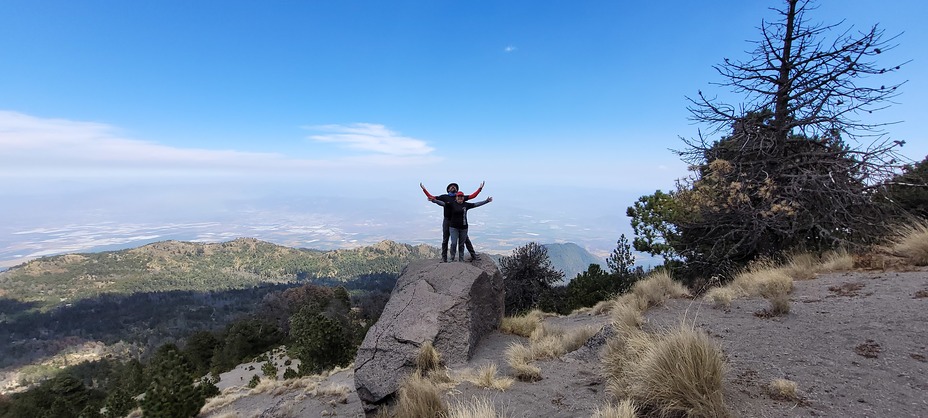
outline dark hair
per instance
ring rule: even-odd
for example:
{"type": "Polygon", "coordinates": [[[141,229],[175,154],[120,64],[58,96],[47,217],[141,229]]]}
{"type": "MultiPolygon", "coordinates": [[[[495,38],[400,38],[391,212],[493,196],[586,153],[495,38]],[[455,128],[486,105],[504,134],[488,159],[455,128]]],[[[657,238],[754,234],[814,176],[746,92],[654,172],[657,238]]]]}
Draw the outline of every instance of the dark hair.
{"type": "Polygon", "coordinates": [[[452,187],[452,185],[455,189],[460,190],[460,189],[457,183],[450,183],[446,188],[446,192],[450,192],[450,190],[452,187]]]}

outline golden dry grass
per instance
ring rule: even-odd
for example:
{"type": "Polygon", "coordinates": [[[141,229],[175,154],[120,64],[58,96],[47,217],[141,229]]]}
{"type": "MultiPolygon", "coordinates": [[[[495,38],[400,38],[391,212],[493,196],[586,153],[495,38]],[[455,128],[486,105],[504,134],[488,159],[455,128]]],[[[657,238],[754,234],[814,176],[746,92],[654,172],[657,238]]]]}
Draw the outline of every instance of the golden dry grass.
{"type": "Polygon", "coordinates": [[[705,333],[685,325],[650,335],[642,331],[633,331],[626,335],[619,334],[608,341],[602,355],[602,362],[607,379],[607,392],[617,398],[630,398],[652,410],[659,416],[724,417],[729,415],[723,400],[722,383],[725,367],[722,351],[705,333]]]}
{"type": "Polygon", "coordinates": [[[664,271],[658,271],[635,283],[629,293],[619,296],[614,299],[616,305],[625,303],[633,306],[637,306],[640,311],[646,311],[648,308],[661,305],[668,299],[686,297],[690,295],[688,291],[683,285],[678,282],[673,281],[669,274],[664,271]]]}
{"type": "Polygon", "coordinates": [[[479,387],[504,391],[508,389],[514,384],[514,380],[512,378],[504,377],[499,377],[497,373],[498,371],[496,364],[489,363],[483,366],[475,372],[469,373],[466,374],[465,379],[479,387]]]}
{"type": "Polygon", "coordinates": [[[610,312],[614,308],[616,303],[614,299],[606,299],[608,300],[601,301],[595,304],[591,309],[591,313],[594,315],[598,315],[610,312]]]}
{"type": "Polygon", "coordinates": [[[638,329],[643,324],[644,320],[642,315],[642,311],[638,309],[637,303],[633,304],[628,302],[624,303],[615,302],[611,314],[611,323],[617,330],[622,331],[634,329],[638,329]]]}
{"type": "Polygon", "coordinates": [[[897,227],[893,232],[894,237],[891,241],[891,250],[893,254],[903,258],[908,262],[917,266],[923,266],[928,265],[928,222],[919,222],[914,224],[897,227]]]}
{"type": "Polygon", "coordinates": [[[797,253],[790,255],[785,263],[779,267],[787,275],[796,280],[807,280],[814,279],[818,273],[824,273],[842,271],[848,271],[854,268],[854,258],[846,249],[838,249],[840,250],[830,251],[825,253],[820,256],[809,253],[797,253]]]}
{"type": "Polygon", "coordinates": [[[834,251],[828,252],[823,255],[821,259],[821,267],[820,265],[821,272],[828,272],[849,271],[854,269],[855,265],[855,261],[853,255],[846,250],[842,249],[834,251]]]}
{"type": "Polygon", "coordinates": [[[351,390],[347,385],[341,384],[332,384],[334,385],[329,385],[318,387],[316,394],[319,396],[324,396],[347,397],[351,390]]]}
{"type": "Polygon", "coordinates": [[[493,402],[486,398],[480,398],[474,397],[472,401],[468,402],[456,402],[452,404],[444,418],[504,418],[509,416],[503,412],[498,412],[493,402]]]}
{"type": "Polygon", "coordinates": [[[789,295],[792,291],[794,286],[793,274],[800,271],[808,271],[804,264],[809,260],[805,257],[796,257],[797,263],[791,267],[776,267],[767,262],[755,263],[736,275],[732,282],[727,286],[710,289],[706,294],[704,298],[717,307],[729,307],[733,299],[741,297],[763,297],[771,301],[772,306],[779,312],[788,313],[789,295]],[[791,269],[796,269],[791,273],[791,269]],[[784,311],[784,302],[786,306],[784,311]]]}
{"type": "Polygon", "coordinates": [[[729,413],[724,403],[722,383],[725,370],[724,358],[720,348],[706,333],[687,326],[682,326],[663,332],[640,354],[638,361],[628,367],[626,373],[630,397],[641,403],[654,409],[662,416],[715,417],[728,417],[729,413]]]}
{"type": "Polygon", "coordinates": [[[783,267],[784,273],[796,280],[807,280],[814,279],[820,264],[820,258],[810,253],[796,253],[789,256],[783,267]]]}
{"type": "Polygon", "coordinates": [[[442,417],[447,411],[447,407],[441,397],[441,389],[433,382],[429,379],[422,376],[418,373],[414,373],[407,377],[404,381],[397,392],[397,397],[393,411],[395,418],[415,418],[442,417]]]}
{"type": "Polygon", "coordinates": [[[431,341],[426,341],[421,345],[416,360],[417,369],[423,373],[438,369],[440,366],[441,360],[441,356],[434,347],[431,341]]]}
{"type": "Polygon", "coordinates": [[[795,382],[785,379],[773,379],[768,385],[767,389],[771,396],[777,399],[781,399],[794,401],[799,399],[797,385],[795,382]]]}
{"type": "Polygon", "coordinates": [[[558,326],[548,325],[541,323],[530,336],[530,346],[533,360],[559,357],[580,347],[596,333],[595,329],[591,327],[581,327],[568,330],[558,326]]]}
{"type": "Polygon", "coordinates": [[[501,322],[500,329],[501,332],[513,334],[525,337],[529,337],[535,329],[542,321],[544,317],[544,313],[542,311],[535,309],[522,316],[508,317],[504,317],[501,322]]]}
{"type": "Polygon", "coordinates": [[[730,307],[732,300],[738,297],[739,293],[736,289],[727,286],[725,287],[716,287],[711,289],[706,293],[705,298],[713,303],[714,306],[719,307],[730,307]]]}
{"type": "Polygon", "coordinates": [[[630,399],[626,399],[617,404],[610,403],[604,406],[599,407],[594,412],[591,418],[637,418],[637,408],[634,402],[630,399]]]}
{"type": "Polygon", "coordinates": [[[536,366],[531,364],[534,358],[531,348],[522,344],[511,344],[505,352],[507,362],[516,378],[523,381],[536,381],[541,379],[541,370],[536,366]]]}
{"type": "Polygon", "coordinates": [[[778,294],[767,298],[771,305],[771,307],[768,311],[768,314],[775,316],[780,316],[785,315],[789,313],[791,308],[788,295],[784,294],[778,294]]]}

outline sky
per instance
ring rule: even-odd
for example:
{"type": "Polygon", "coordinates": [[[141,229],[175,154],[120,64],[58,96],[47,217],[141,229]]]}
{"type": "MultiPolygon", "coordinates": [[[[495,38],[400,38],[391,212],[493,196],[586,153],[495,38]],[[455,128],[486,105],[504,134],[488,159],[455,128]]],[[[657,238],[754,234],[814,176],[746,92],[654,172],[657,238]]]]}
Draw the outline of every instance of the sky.
{"type": "MultiPolygon", "coordinates": [[[[686,100],[701,90],[737,102],[737,96],[711,83],[722,81],[713,68],[725,58],[746,58],[763,19],[774,20],[777,1],[647,2],[591,1],[228,1],[0,0],[0,220],[0,256],[22,257],[102,247],[107,238],[58,245],[77,236],[106,235],[106,231],[80,226],[113,223],[159,224],[248,221],[241,201],[264,213],[356,213],[381,222],[376,226],[328,225],[365,238],[332,238],[324,246],[349,246],[383,238],[437,244],[420,218],[441,216],[425,200],[418,183],[437,193],[454,180],[467,192],[486,180],[483,196],[494,196],[494,204],[480,209],[483,225],[504,235],[507,228],[527,230],[562,216],[581,216],[599,235],[582,244],[596,253],[607,251],[620,233],[631,234],[624,211],[638,196],[672,188],[688,171],[673,151],[701,128],[689,119],[686,100]],[[511,225],[523,213],[535,214],[527,224],[511,225]],[[388,224],[396,236],[371,232],[388,224]],[[73,228],[53,237],[42,231],[73,228]],[[323,205],[318,199],[335,199],[339,204],[323,205]]],[[[875,23],[897,38],[898,47],[882,55],[880,64],[906,63],[895,81],[907,81],[894,105],[872,117],[879,122],[898,122],[886,128],[890,137],[908,142],[901,153],[916,161],[928,156],[928,142],[917,123],[927,107],[925,1],[820,1],[809,19],[863,29],[875,23]]],[[[292,235],[285,243],[310,247],[316,238],[292,235]]],[[[286,215],[276,228],[309,221],[286,215]]],[[[148,240],[170,235],[139,232],[148,240]]],[[[556,241],[567,240],[553,233],[541,236],[556,241]]],[[[222,240],[241,231],[215,235],[222,240]]],[[[561,231],[577,224],[564,221],[561,231]]],[[[346,222],[343,218],[313,222],[346,222]]]]}

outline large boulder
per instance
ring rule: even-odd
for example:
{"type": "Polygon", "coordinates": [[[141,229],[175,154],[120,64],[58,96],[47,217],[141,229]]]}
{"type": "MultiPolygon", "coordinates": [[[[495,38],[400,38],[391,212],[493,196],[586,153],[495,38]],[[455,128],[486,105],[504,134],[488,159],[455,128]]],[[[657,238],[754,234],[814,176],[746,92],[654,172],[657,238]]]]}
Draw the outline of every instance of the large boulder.
{"type": "Polygon", "coordinates": [[[463,364],[471,357],[480,339],[489,332],[498,328],[504,312],[504,285],[501,273],[490,257],[484,254],[475,262],[458,262],[442,263],[436,260],[424,260],[411,263],[403,271],[379,320],[368,332],[358,351],[355,361],[355,383],[358,395],[367,407],[371,407],[390,399],[404,378],[416,369],[415,361],[422,343],[431,342],[447,365],[463,364]]]}

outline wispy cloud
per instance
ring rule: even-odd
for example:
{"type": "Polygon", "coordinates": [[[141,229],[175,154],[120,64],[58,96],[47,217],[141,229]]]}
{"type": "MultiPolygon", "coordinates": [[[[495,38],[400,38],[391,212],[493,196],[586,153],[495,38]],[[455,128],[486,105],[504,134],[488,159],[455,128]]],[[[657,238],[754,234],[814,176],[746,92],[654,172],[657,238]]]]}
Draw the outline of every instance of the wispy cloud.
{"type": "Polygon", "coordinates": [[[509,45],[504,48],[504,52],[509,53],[516,51],[517,49],[516,47],[512,45],[509,45]]]}
{"type": "Polygon", "coordinates": [[[145,174],[170,172],[175,173],[194,171],[204,173],[231,174],[296,172],[302,175],[311,174],[313,170],[356,169],[359,159],[369,168],[374,169],[378,166],[418,165],[432,163],[437,159],[429,154],[434,150],[423,141],[399,136],[382,125],[360,124],[347,126],[329,125],[322,127],[331,134],[318,136],[317,140],[346,143],[356,153],[328,159],[310,159],[296,158],[283,154],[180,147],[127,138],[116,127],[101,123],[45,118],[9,111],[0,111],[0,175],[24,176],[33,175],[93,175],[110,174],[115,171],[145,174]]]}
{"type": "Polygon", "coordinates": [[[397,156],[418,156],[430,154],[434,149],[428,146],[426,142],[421,140],[402,136],[398,133],[390,130],[381,124],[357,123],[349,125],[332,125],[310,126],[305,129],[323,132],[322,134],[312,135],[308,138],[318,141],[344,144],[347,148],[382,154],[397,156]]]}

